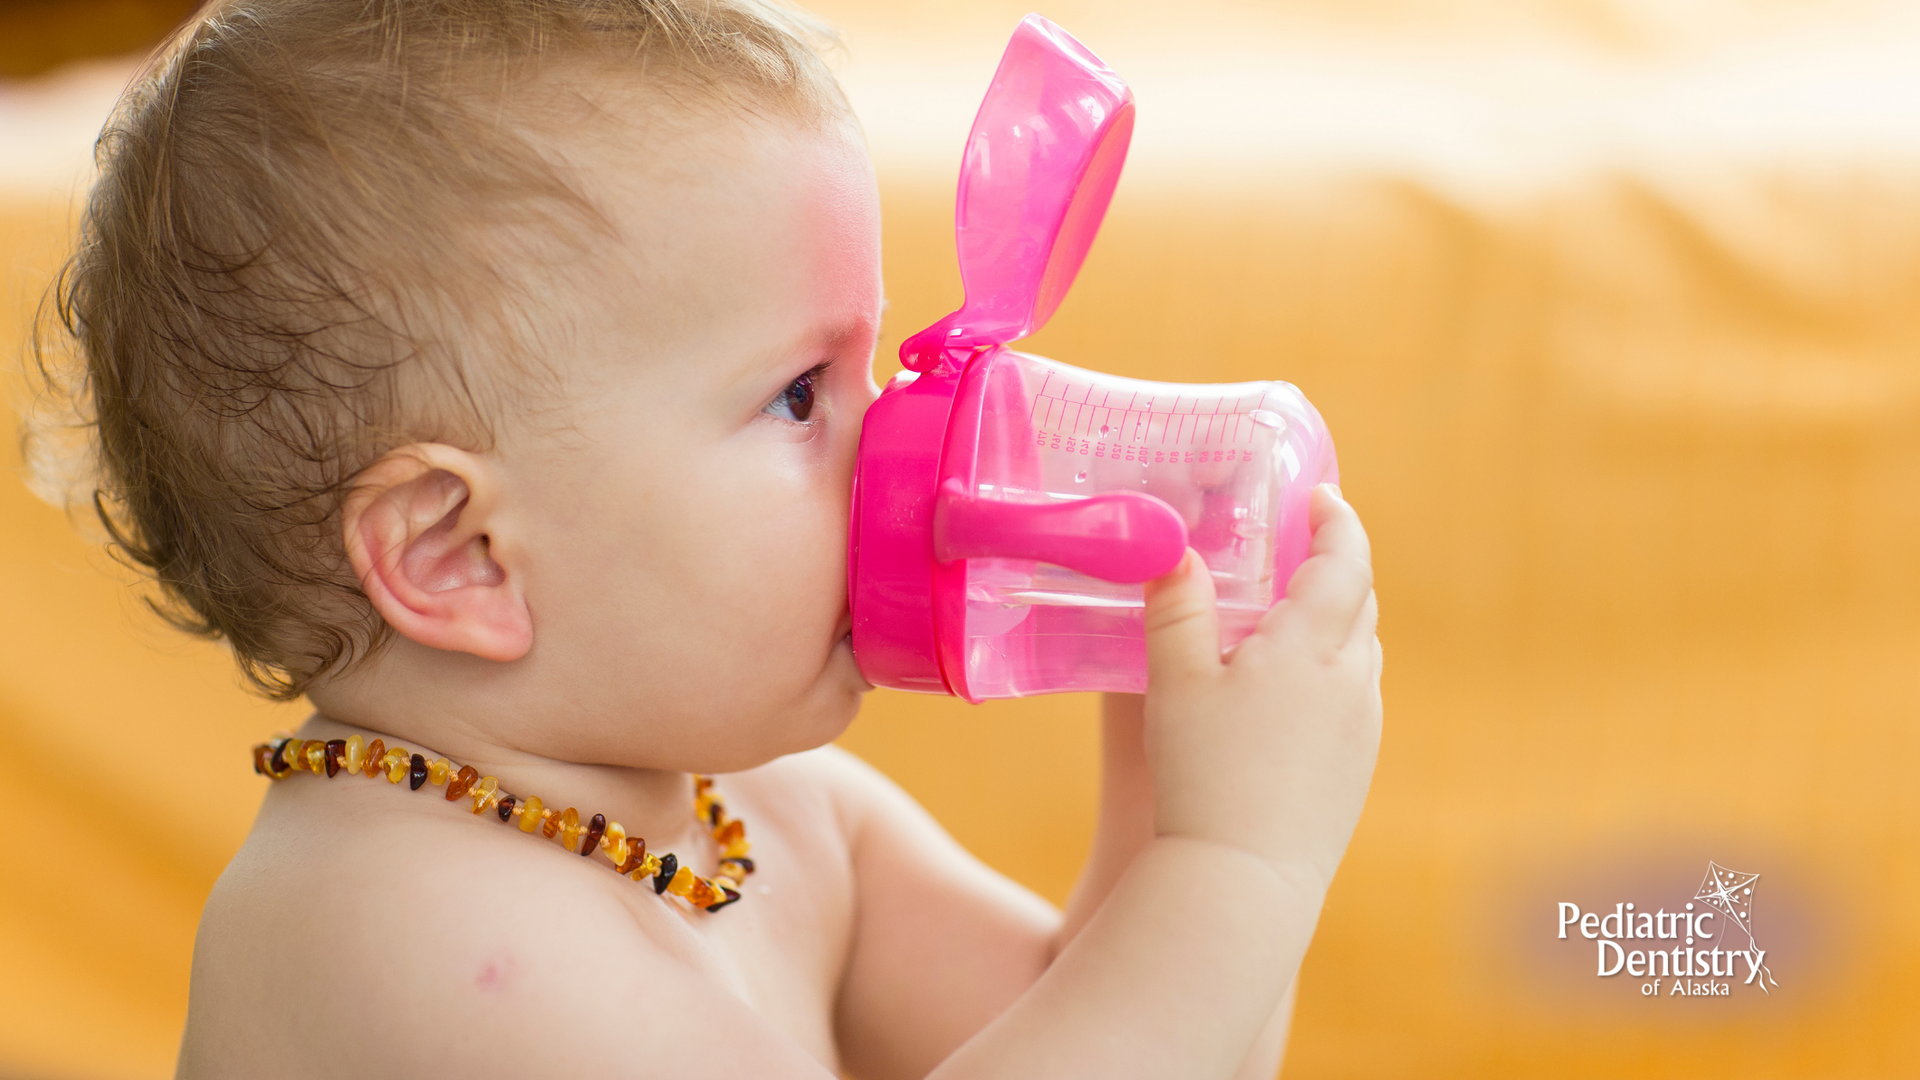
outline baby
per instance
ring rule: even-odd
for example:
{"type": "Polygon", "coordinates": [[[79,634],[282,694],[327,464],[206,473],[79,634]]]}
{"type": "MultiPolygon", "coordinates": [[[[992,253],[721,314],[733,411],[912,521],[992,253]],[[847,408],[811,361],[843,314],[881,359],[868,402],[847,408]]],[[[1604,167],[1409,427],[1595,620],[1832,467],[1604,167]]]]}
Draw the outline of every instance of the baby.
{"type": "MultiPolygon", "coordinates": [[[[850,480],[882,307],[877,187],[860,132],[800,16],[749,0],[226,0],[202,12],[128,95],[104,137],[81,245],[58,297],[79,352],[101,480],[96,502],[123,553],[152,571],[175,623],[224,640],[264,692],[315,706],[296,738],[255,752],[272,783],[252,833],[209,897],[197,940],[180,1076],[940,1077],[1271,1077],[1285,1039],[1287,994],[1365,797],[1380,733],[1379,654],[1366,535],[1335,489],[1315,492],[1313,553],[1252,637],[1222,659],[1210,576],[1196,554],[1148,589],[1149,694],[1105,701],[1105,788],[1095,849],[1064,914],[971,858],[896,786],[831,745],[868,691],[850,651],[844,549],[850,480]]],[[[245,768],[240,746],[208,767],[245,768]]]]}

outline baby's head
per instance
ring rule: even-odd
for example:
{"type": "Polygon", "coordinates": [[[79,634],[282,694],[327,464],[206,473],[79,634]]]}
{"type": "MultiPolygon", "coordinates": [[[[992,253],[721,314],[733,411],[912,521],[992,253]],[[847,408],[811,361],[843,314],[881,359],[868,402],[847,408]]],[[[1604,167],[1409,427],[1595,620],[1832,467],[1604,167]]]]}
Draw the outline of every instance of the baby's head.
{"type": "Polygon", "coordinates": [[[185,628],[226,639],[255,683],[358,723],[425,739],[422,721],[569,761],[726,771],[827,741],[847,723],[864,688],[846,641],[844,518],[860,418],[875,393],[868,369],[881,306],[877,193],[859,132],[798,18],[753,0],[234,0],[207,11],[130,94],[104,137],[80,248],[58,296],[84,366],[76,391],[94,426],[101,514],[124,552],[158,578],[164,611],[185,628]]]}

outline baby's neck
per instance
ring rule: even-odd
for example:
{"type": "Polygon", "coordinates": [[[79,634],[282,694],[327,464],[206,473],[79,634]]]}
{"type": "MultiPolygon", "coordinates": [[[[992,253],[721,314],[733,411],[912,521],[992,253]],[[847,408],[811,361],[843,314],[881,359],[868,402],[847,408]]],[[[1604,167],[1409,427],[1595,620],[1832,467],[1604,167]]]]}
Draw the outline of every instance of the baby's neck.
{"type": "Polygon", "coordinates": [[[693,819],[694,786],[689,772],[655,767],[645,758],[623,756],[645,750],[632,745],[645,726],[594,724],[593,719],[568,712],[566,703],[542,692],[512,666],[424,648],[402,638],[339,677],[323,681],[308,693],[317,711],[300,734],[305,738],[344,738],[356,732],[369,741],[376,736],[433,760],[438,756],[496,778],[501,791],[539,799],[551,809],[577,808],[583,822],[597,812],[622,825],[628,836],[645,838],[652,850],[689,849],[700,833],[693,819]],[[622,744],[620,756],[605,749],[609,742],[622,744]]]}

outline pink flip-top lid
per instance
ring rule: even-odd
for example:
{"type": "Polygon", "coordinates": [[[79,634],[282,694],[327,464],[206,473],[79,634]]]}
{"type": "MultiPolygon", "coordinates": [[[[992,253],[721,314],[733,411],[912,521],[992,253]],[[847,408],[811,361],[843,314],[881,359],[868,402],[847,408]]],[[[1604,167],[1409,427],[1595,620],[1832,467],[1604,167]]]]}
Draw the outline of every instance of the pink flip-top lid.
{"type": "MultiPolygon", "coordinates": [[[[965,493],[941,490],[941,478],[956,473],[950,420],[963,366],[979,351],[1020,339],[1039,329],[1055,312],[1083,263],[1115,190],[1135,120],[1132,94],[1122,79],[1068,33],[1037,14],[1021,21],[1000,62],[968,137],[958,185],[955,232],[965,301],[960,309],[904,342],[899,353],[906,368],[864,418],[849,532],[849,592],[855,653],[864,674],[875,685],[940,693],[957,690],[940,668],[933,611],[935,557],[954,559],[991,550],[993,536],[1012,533],[996,521],[993,508],[958,505],[965,493]]],[[[1124,534],[1141,509],[1107,498],[1101,506],[1041,515],[1022,530],[1041,547],[1033,556],[1066,562],[1077,549],[1099,566],[1122,574],[1137,560],[1100,545],[1124,534]]],[[[1184,550],[1185,532],[1174,514],[1179,550],[1184,550]]],[[[1134,533],[1155,524],[1142,519],[1134,533]]]]}
{"type": "Polygon", "coordinates": [[[975,348],[1017,341],[1041,328],[1053,314],[1077,275],[1107,210],[1125,159],[1134,123],[1133,97],[1124,81],[1069,34],[1041,16],[1031,13],[1017,26],[970,131],[960,173],[956,205],[956,244],[966,301],[960,309],[904,342],[901,360],[910,371],[931,371],[947,357],[962,357],[975,348]]]}

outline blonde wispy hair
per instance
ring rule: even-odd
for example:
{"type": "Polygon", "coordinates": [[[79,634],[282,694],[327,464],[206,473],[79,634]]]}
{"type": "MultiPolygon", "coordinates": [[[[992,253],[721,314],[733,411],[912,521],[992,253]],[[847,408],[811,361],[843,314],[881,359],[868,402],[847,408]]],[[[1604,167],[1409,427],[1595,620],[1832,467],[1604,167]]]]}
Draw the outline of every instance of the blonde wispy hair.
{"type": "Polygon", "coordinates": [[[353,476],[385,450],[409,441],[443,441],[483,450],[544,368],[523,305],[531,236],[604,229],[604,222],[541,145],[539,111],[584,79],[629,79],[675,106],[824,122],[848,109],[818,50],[831,33],[806,16],[761,0],[216,0],[179,31],[124,96],[101,136],[75,254],[49,294],[35,342],[41,386],[28,449],[46,491],[70,492],[95,510],[117,553],[158,583],[152,606],[178,628],[228,642],[247,679],[265,695],[287,700],[378,648],[388,633],[355,582],[342,553],[336,515],[353,476]]]}

